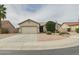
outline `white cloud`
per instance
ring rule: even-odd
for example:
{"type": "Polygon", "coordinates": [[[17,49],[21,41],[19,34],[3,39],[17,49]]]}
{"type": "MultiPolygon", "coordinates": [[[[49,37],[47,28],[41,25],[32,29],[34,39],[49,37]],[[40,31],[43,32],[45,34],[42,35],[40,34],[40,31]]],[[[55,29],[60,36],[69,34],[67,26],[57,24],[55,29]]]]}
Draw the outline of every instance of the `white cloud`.
{"type": "Polygon", "coordinates": [[[24,9],[29,7],[27,6],[29,5],[6,5],[7,9],[7,19],[11,21],[15,26],[20,22],[25,20],[29,18],[37,21],[44,21],[51,20],[55,21],[56,20],[60,23],[67,21],[77,21],[77,19],[79,15],[79,5],[57,5],[53,4],[55,5],[42,5],[41,9],[40,7],[36,12],[30,12],[24,9]]]}

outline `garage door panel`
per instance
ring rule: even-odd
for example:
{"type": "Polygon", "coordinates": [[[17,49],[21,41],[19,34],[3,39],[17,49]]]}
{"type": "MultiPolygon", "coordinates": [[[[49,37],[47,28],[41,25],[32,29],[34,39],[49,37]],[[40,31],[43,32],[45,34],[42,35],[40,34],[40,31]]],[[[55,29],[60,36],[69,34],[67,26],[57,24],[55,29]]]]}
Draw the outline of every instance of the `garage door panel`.
{"type": "Polygon", "coordinates": [[[28,34],[32,34],[37,33],[37,27],[22,27],[22,33],[28,34]]]}

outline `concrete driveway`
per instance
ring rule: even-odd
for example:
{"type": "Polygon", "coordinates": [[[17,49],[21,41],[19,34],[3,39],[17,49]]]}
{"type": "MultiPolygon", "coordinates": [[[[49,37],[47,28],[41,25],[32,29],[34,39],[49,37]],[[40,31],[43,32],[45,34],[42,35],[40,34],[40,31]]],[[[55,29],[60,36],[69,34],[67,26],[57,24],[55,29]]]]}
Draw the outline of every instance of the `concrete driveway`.
{"type": "Polygon", "coordinates": [[[21,43],[24,42],[22,43],[27,42],[31,41],[29,42],[33,41],[37,41],[37,34],[18,34],[13,36],[0,40],[0,44],[1,42],[8,43],[17,43],[15,42],[19,43],[17,42],[21,43]]]}
{"type": "Polygon", "coordinates": [[[37,34],[19,34],[6,38],[0,40],[0,51],[1,49],[4,50],[8,49],[9,51],[9,49],[12,50],[14,50],[12,49],[17,50],[22,48],[22,45],[23,47],[25,43],[29,42],[33,42],[37,41],[37,34]]]}

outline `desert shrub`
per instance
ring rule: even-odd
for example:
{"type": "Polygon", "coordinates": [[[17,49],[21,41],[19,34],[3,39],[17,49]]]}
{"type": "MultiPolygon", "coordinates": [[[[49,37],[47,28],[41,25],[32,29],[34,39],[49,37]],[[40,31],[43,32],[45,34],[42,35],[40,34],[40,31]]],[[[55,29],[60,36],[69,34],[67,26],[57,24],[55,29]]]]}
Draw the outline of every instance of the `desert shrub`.
{"type": "Polygon", "coordinates": [[[70,32],[71,30],[71,28],[67,28],[67,31],[70,32]]]}
{"type": "Polygon", "coordinates": [[[59,35],[70,34],[67,32],[60,32],[59,35]]]}
{"type": "Polygon", "coordinates": [[[56,33],[59,33],[58,29],[57,31],[56,29],[56,33]]]}
{"type": "Polygon", "coordinates": [[[47,31],[46,34],[51,35],[53,33],[51,31],[47,31]]]}
{"type": "Polygon", "coordinates": [[[9,33],[8,29],[4,28],[2,28],[2,34],[7,33],[9,33]]]}
{"type": "Polygon", "coordinates": [[[76,28],[75,30],[78,34],[79,32],[79,28],[76,28]]]}

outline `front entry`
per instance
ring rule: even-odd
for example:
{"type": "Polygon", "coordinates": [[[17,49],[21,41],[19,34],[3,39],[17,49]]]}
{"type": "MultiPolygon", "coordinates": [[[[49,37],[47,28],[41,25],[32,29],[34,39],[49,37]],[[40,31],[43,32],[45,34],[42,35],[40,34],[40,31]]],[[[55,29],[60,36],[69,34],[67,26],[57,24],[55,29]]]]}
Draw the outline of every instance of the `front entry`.
{"type": "Polygon", "coordinates": [[[44,32],[43,31],[43,26],[40,26],[40,33],[44,32]]]}

